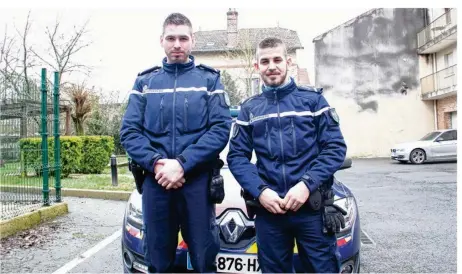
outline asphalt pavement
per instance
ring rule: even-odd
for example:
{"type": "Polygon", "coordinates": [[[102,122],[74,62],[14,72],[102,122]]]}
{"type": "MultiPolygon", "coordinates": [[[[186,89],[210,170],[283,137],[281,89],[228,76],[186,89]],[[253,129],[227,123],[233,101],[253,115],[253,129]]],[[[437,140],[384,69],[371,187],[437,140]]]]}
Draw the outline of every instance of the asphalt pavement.
{"type": "MultiPolygon", "coordinates": [[[[352,168],[338,172],[336,176],[352,190],[358,202],[362,228],[375,244],[362,246],[361,255],[361,272],[388,273],[420,272],[431,273],[453,273],[457,271],[456,250],[456,163],[440,163],[417,165],[395,163],[388,159],[354,159],[352,168]]],[[[120,238],[117,234],[121,228],[126,202],[81,198],[63,197],[69,206],[69,214],[39,226],[31,231],[17,235],[1,241],[1,272],[51,273],[64,269],[73,273],[121,273],[123,269],[120,248],[120,238]]]]}

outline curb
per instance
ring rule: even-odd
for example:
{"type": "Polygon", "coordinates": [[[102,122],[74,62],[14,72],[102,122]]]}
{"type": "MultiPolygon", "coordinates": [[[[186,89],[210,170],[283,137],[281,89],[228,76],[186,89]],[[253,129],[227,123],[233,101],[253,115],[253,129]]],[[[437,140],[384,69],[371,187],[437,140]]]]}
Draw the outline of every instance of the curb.
{"type": "MultiPolygon", "coordinates": [[[[79,189],[61,188],[61,197],[71,197],[88,198],[101,199],[121,201],[128,201],[129,198],[132,192],[130,191],[119,191],[97,190],[83,189],[79,189]]],[[[10,185],[6,185],[4,186],[0,186],[0,190],[3,192],[18,192],[18,186],[10,185]]],[[[42,188],[35,187],[31,187],[27,189],[33,189],[41,193],[42,188]]],[[[55,189],[50,187],[50,196],[55,194],[55,189]]]]}
{"type": "Polygon", "coordinates": [[[0,221],[0,239],[7,237],[16,233],[20,231],[29,229],[45,221],[47,221],[68,213],[68,205],[65,201],[61,203],[57,203],[50,206],[40,208],[36,211],[21,215],[8,220],[0,221]]]}
{"type": "Polygon", "coordinates": [[[61,195],[65,197],[73,197],[88,198],[101,199],[121,201],[128,201],[130,196],[132,192],[126,191],[114,191],[96,190],[92,190],[84,189],[86,190],[76,189],[62,189],[61,191],[61,195]]]}

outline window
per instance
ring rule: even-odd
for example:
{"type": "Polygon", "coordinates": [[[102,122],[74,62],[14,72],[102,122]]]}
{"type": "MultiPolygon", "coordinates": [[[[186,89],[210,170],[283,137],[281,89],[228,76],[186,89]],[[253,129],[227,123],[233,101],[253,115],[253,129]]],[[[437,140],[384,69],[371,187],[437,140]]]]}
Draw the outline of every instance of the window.
{"type": "Polygon", "coordinates": [[[451,24],[451,17],[450,8],[444,8],[446,19],[446,23],[447,25],[451,24]]]}
{"type": "Polygon", "coordinates": [[[453,54],[453,52],[451,52],[449,53],[444,55],[445,67],[447,68],[453,65],[454,65],[453,54]]]}
{"type": "Polygon", "coordinates": [[[245,80],[246,86],[250,85],[250,92],[252,96],[256,94],[257,94],[261,93],[260,86],[260,78],[253,75],[252,78],[246,78],[245,80]]]}
{"type": "Polygon", "coordinates": [[[432,132],[427,134],[419,140],[422,141],[428,141],[432,140],[437,137],[440,133],[441,132],[435,131],[437,132],[432,132]]]}
{"type": "Polygon", "coordinates": [[[260,78],[252,78],[252,92],[253,94],[257,94],[260,93],[260,78]]]}
{"type": "Polygon", "coordinates": [[[438,139],[442,141],[448,141],[457,140],[457,132],[455,131],[448,131],[444,133],[438,138],[438,139]]]}

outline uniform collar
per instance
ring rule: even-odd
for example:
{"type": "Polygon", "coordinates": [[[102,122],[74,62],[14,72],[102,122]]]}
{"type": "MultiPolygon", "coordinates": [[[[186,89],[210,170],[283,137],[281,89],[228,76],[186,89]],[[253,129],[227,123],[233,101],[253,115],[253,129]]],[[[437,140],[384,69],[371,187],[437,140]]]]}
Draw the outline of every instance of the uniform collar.
{"type": "Polygon", "coordinates": [[[163,68],[166,72],[173,73],[177,72],[180,73],[191,70],[192,69],[195,67],[194,61],[194,57],[191,55],[189,55],[189,61],[186,63],[167,63],[167,57],[164,57],[163,61],[162,59],[163,68]]]}
{"type": "Polygon", "coordinates": [[[262,91],[265,97],[269,99],[276,99],[276,95],[278,99],[279,99],[283,97],[293,91],[296,87],[296,85],[292,77],[290,77],[288,82],[282,85],[275,87],[270,87],[263,85],[262,87],[262,91]]]}

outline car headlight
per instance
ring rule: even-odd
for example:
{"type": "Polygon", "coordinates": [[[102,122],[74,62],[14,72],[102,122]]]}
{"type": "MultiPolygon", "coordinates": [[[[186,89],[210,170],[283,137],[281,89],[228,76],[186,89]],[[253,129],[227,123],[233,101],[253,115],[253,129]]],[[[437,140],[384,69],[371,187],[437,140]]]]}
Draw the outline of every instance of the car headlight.
{"type": "Polygon", "coordinates": [[[129,202],[127,212],[127,220],[128,222],[133,224],[133,223],[137,224],[141,226],[143,225],[142,211],[141,209],[136,207],[132,202],[129,202]]]}
{"type": "Polygon", "coordinates": [[[343,209],[348,213],[345,217],[344,215],[345,221],[345,228],[341,229],[339,233],[346,232],[352,229],[353,226],[356,218],[357,210],[356,203],[354,197],[345,197],[347,198],[342,198],[335,201],[334,204],[335,204],[343,209]]]}

